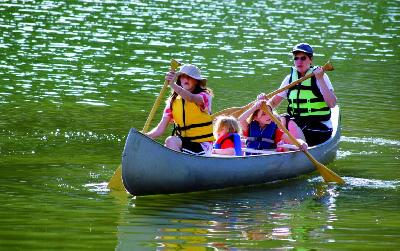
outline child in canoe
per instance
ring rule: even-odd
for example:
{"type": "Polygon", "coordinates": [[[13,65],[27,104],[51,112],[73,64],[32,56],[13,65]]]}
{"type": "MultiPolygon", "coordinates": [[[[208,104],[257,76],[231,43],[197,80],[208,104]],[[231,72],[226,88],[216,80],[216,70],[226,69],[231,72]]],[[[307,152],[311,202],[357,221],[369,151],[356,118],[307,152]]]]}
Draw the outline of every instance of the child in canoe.
{"type": "MultiPolygon", "coordinates": [[[[262,102],[267,102],[264,100],[258,100],[255,104],[241,115],[238,119],[243,131],[243,135],[247,137],[246,143],[246,147],[249,148],[259,150],[271,150],[284,151],[285,149],[280,148],[279,145],[284,144],[292,144],[290,140],[276,124],[272,120],[268,114],[264,112],[261,108],[262,102]]],[[[303,150],[307,149],[308,145],[304,140],[304,135],[302,135],[300,128],[296,125],[294,121],[289,121],[289,130],[298,141],[301,145],[301,149],[303,150]]],[[[268,104],[267,107],[275,116],[279,116],[268,104]]]]}
{"type": "Polygon", "coordinates": [[[194,65],[186,64],[181,67],[179,72],[172,71],[168,72],[165,78],[169,83],[172,93],[168,100],[161,120],[156,127],[146,134],[151,138],[156,138],[162,135],[166,129],[169,123],[174,123],[173,135],[166,138],[165,142],[165,146],[174,150],[196,155],[207,155],[211,154],[212,148],[212,142],[214,141],[211,110],[212,94],[212,90],[206,87],[207,79],[201,76],[200,70],[194,65]]]}
{"type": "Polygon", "coordinates": [[[212,153],[216,154],[227,155],[233,155],[240,156],[242,155],[241,146],[240,132],[241,130],[237,119],[231,116],[218,116],[214,124],[214,135],[217,140],[214,145],[214,150],[213,148],[212,153]]]}

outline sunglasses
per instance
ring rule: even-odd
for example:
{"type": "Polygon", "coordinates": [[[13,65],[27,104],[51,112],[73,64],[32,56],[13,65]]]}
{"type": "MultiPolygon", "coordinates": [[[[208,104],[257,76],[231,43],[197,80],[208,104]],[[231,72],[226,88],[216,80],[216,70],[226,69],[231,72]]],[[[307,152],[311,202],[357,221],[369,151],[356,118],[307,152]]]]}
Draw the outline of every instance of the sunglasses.
{"type": "Polygon", "coordinates": [[[305,56],[301,56],[303,57],[294,57],[293,60],[296,61],[300,59],[300,60],[304,61],[308,58],[305,56]]]}

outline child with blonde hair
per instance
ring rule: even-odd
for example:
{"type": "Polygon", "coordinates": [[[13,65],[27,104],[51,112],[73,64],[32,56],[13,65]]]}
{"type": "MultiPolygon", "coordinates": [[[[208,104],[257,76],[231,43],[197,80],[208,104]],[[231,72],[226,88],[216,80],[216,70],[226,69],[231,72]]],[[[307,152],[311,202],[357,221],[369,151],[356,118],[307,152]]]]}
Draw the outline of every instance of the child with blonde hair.
{"type": "Polygon", "coordinates": [[[236,118],[231,116],[218,116],[214,124],[214,135],[217,140],[211,153],[225,155],[233,155],[240,156],[242,155],[241,146],[241,142],[240,137],[241,129],[238,122],[236,118]]]}

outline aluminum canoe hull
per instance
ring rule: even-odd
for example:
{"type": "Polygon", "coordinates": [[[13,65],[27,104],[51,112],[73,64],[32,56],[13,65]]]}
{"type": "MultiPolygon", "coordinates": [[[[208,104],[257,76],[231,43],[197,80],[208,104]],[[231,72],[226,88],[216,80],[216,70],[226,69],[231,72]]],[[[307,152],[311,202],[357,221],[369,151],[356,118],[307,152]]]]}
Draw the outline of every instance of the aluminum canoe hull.
{"type": "MultiPolygon", "coordinates": [[[[304,153],[297,151],[249,156],[218,157],[196,156],[186,154],[172,150],[151,139],[132,127],[127,138],[122,157],[122,177],[125,188],[131,195],[145,195],[158,194],[181,193],[258,184],[293,178],[316,171],[313,164],[304,153]]],[[[339,109],[336,105],[332,110],[333,133],[330,139],[322,144],[309,148],[309,152],[321,163],[326,164],[334,160],[340,139],[340,118],[339,109]]]]}

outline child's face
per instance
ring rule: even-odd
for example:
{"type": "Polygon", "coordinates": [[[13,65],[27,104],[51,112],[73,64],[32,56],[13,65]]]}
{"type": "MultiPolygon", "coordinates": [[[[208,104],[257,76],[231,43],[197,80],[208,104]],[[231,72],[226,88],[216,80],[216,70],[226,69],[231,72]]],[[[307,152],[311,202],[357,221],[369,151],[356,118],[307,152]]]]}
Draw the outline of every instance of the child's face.
{"type": "Polygon", "coordinates": [[[218,137],[216,138],[219,138],[226,134],[227,132],[227,128],[225,127],[223,127],[218,131],[216,136],[218,137]]]}
{"type": "Polygon", "coordinates": [[[196,88],[197,82],[197,80],[185,74],[182,74],[180,77],[180,81],[182,88],[183,88],[188,91],[192,92],[196,88]]]}
{"type": "Polygon", "coordinates": [[[265,124],[270,124],[272,120],[271,119],[269,115],[260,109],[261,110],[258,110],[256,118],[256,121],[260,122],[259,123],[264,125],[265,124]]]}

